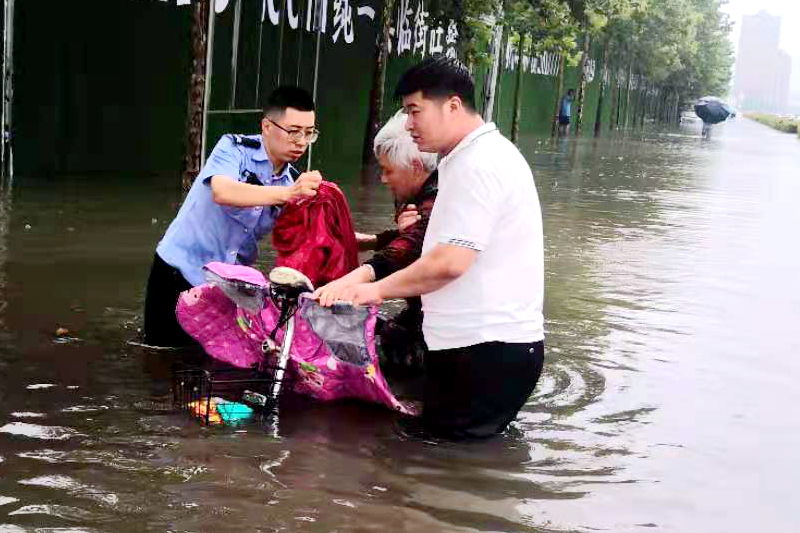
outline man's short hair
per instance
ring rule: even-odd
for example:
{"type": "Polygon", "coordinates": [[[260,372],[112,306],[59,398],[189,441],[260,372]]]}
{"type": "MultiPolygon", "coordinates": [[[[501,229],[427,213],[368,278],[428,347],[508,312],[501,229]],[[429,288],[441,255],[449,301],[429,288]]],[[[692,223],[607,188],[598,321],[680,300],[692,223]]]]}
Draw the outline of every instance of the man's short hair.
{"type": "Polygon", "coordinates": [[[296,86],[285,85],[278,87],[271,92],[264,108],[264,115],[272,117],[282,117],[288,107],[302,111],[314,111],[315,107],[312,95],[306,90],[296,86]]]}
{"type": "Polygon", "coordinates": [[[465,65],[457,59],[438,54],[425,59],[405,72],[398,83],[394,93],[395,98],[400,99],[418,91],[422,92],[423,97],[430,99],[443,99],[458,95],[466,109],[475,112],[474,82],[472,77],[465,65]]]}
{"type": "Polygon", "coordinates": [[[573,93],[574,95],[575,91],[575,90],[570,88],[570,89],[567,90],[568,95],[569,93],[573,93]]]}
{"type": "Polygon", "coordinates": [[[403,168],[410,168],[414,161],[420,161],[425,171],[432,172],[437,167],[438,157],[435,153],[425,153],[421,152],[405,127],[408,115],[402,112],[398,112],[386,122],[376,135],[373,144],[373,149],[376,157],[386,156],[393,165],[403,168]]]}

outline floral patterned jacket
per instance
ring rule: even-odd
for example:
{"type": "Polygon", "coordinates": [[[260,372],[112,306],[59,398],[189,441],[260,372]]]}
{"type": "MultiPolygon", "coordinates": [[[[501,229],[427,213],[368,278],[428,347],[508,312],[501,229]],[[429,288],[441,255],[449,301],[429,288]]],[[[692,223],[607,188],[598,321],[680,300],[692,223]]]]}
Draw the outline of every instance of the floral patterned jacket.
{"type": "Polygon", "coordinates": [[[399,205],[395,215],[396,220],[408,204],[414,204],[421,215],[421,219],[401,233],[395,229],[382,232],[377,237],[376,251],[373,257],[365,263],[372,265],[377,280],[384,278],[408,266],[420,257],[425,233],[438,190],[438,172],[434,171],[427,179],[418,193],[409,202],[399,205]]]}
{"type": "MultiPolygon", "coordinates": [[[[408,204],[414,204],[421,215],[421,219],[401,233],[394,229],[378,234],[375,255],[367,263],[373,267],[377,281],[411,264],[421,256],[424,237],[438,190],[438,174],[435,170],[425,182],[417,195],[408,202],[398,206],[395,217],[399,216],[408,204]]],[[[407,307],[381,327],[381,347],[387,363],[396,368],[402,368],[406,371],[418,371],[422,368],[424,356],[427,351],[422,332],[422,322],[423,318],[421,297],[407,298],[407,307]]]]}

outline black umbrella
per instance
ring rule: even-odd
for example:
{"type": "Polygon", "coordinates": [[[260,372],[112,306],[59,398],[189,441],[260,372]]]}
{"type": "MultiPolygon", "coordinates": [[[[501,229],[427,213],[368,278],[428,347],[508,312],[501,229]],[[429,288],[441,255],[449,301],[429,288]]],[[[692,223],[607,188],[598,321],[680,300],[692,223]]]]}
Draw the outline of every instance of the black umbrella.
{"type": "Polygon", "coordinates": [[[705,123],[710,125],[719,123],[726,120],[736,113],[724,101],[714,97],[703,97],[696,102],[694,106],[695,112],[705,123]]]}

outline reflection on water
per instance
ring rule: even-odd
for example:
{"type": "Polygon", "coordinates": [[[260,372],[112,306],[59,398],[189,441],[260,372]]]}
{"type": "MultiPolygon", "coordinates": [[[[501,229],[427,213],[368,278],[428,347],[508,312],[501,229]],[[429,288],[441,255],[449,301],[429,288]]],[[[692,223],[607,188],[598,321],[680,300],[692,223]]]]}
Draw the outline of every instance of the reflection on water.
{"type": "MultiPolygon", "coordinates": [[[[545,220],[547,365],[537,389],[510,432],[494,440],[468,444],[424,441],[407,434],[388,410],[357,403],[322,404],[290,397],[280,405],[280,419],[228,428],[204,428],[169,407],[172,353],[149,352],[126,343],[139,328],[144,284],[154,249],[180,198],[163,180],[114,178],[25,183],[0,202],[0,492],[0,531],[208,531],[308,531],[574,531],[607,530],[726,531],[791,529],[792,477],[786,470],[800,464],[800,434],[788,414],[800,395],[790,376],[797,375],[800,340],[793,332],[800,316],[799,250],[791,244],[800,216],[793,204],[800,192],[797,172],[800,148],[795,139],[740,120],[718,129],[707,141],[685,131],[615,139],[530,139],[525,149],[533,164],[545,220]],[[55,329],[65,327],[76,342],[56,344],[55,329]]],[[[392,200],[379,185],[364,187],[356,177],[344,183],[360,231],[378,231],[391,223],[392,200]]]]}

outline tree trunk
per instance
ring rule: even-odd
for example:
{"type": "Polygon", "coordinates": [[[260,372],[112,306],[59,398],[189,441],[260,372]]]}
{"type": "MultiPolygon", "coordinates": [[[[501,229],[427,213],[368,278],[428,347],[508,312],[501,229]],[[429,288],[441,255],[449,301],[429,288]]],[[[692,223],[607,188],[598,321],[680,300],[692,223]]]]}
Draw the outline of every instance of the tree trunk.
{"type": "Polygon", "coordinates": [[[523,74],[523,59],[524,45],[526,34],[520,34],[518,47],[517,70],[513,118],[512,123],[511,140],[514,144],[518,144],[519,138],[519,129],[521,113],[522,86],[523,74]]]}
{"type": "Polygon", "coordinates": [[[483,118],[485,122],[492,122],[493,116],[499,69],[502,58],[502,47],[504,28],[502,25],[495,28],[490,46],[491,65],[488,71],[483,91],[483,118]]]}
{"type": "Polygon", "coordinates": [[[397,0],[385,0],[382,13],[380,39],[376,41],[375,49],[373,75],[368,116],[362,152],[362,165],[367,168],[374,166],[375,162],[373,147],[374,138],[379,130],[383,114],[383,107],[385,92],[385,82],[390,34],[392,23],[392,13],[397,0]]]}
{"type": "Polygon", "coordinates": [[[575,135],[578,136],[582,133],[583,110],[586,97],[586,80],[585,71],[588,59],[590,48],[590,36],[587,31],[584,36],[583,47],[583,51],[580,66],[578,89],[575,135]]]}
{"type": "Polygon", "coordinates": [[[660,124],[665,123],[664,116],[664,111],[665,107],[662,89],[658,89],[656,94],[655,105],[654,119],[660,124]]]}
{"type": "Polygon", "coordinates": [[[668,102],[665,101],[664,119],[665,123],[672,125],[673,121],[673,114],[674,106],[672,102],[676,93],[671,93],[672,96],[668,102]]]}
{"type": "Polygon", "coordinates": [[[609,123],[608,130],[615,130],[615,124],[617,115],[618,97],[617,84],[617,80],[614,76],[614,83],[610,86],[612,100],[611,101],[609,117],[609,123]]]}
{"type": "Polygon", "coordinates": [[[663,96],[663,92],[659,90],[656,100],[656,113],[655,118],[659,124],[663,124],[665,122],[664,111],[666,106],[664,100],[663,96]]]}
{"type": "MultiPolygon", "coordinates": [[[[638,91],[637,100],[635,106],[634,128],[639,127],[643,124],[642,116],[644,110],[646,95],[644,87],[640,87],[638,91]]],[[[642,85],[646,85],[644,82],[642,85]]]]}
{"type": "Polygon", "coordinates": [[[184,191],[188,191],[200,170],[201,153],[202,149],[203,114],[206,78],[206,61],[208,41],[207,36],[210,4],[210,0],[200,0],[195,2],[192,11],[191,41],[192,45],[192,62],[188,94],[187,116],[186,120],[184,165],[181,186],[184,191]]]}
{"type": "Polygon", "coordinates": [[[669,111],[669,116],[668,120],[674,125],[677,124],[679,116],[678,115],[678,107],[679,95],[676,91],[674,94],[674,104],[670,104],[669,111]]]}
{"type": "Polygon", "coordinates": [[[646,119],[648,117],[655,123],[655,110],[657,102],[657,98],[658,92],[654,86],[649,92],[648,103],[648,115],[646,115],[646,119]]]}
{"type": "Polygon", "coordinates": [[[509,96],[513,97],[513,93],[506,90],[503,77],[504,71],[507,71],[505,63],[505,52],[511,33],[510,27],[504,31],[500,42],[497,79],[495,90],[493,109],[494,116],[493,121],[496,123],[505,122],[506,116],[502,113],[508,106],[504,99],[509,96]]]}
{"type": "Polygon", "coordinates": [[[556,84],[556,88],[555,107],[551,125],[551,136],[553,137],[557,136],[559,124],[558,123],[558,117],[560,110],[560,102],[562,97],[565,60],[564,55],[559,55],[559,63],[556,84]]]}
{"type": "Polygon", "coordinates": [[[606,88],[606,78],[608,74],[608,63],[610,51],[610,38],[608,38],[604,45],[602,74],[601,77],[599,91],[598,104],[594,129],[594,134],[596,138],[600,135],[602,119],[602,115],[604,99],[604,95],[606,88]]]}
{"type": "Polygon", "coordinates": [[[644,89],[640,91],[641,96],[640,99],[641,106],[640,107],[640,112],[639,116],[640,124],[640,129],[644,129],[646,109],[647,109],[648,93],[647,85],[646,83],[644,89]]]}
{"type": "Polygon", "coordinates": [[[622,123],[623,96],[623,86],[619,85],[617,88],[617,96],[618,104],[617,102],[616,121],[615,128],[618,129],[622,123]]]}
{"type": "Polygon", "coordinates": [[[649,100],[649,116],[653,122],[657,121],[658,92],[658,90],[654,86],[650,95],[649,100]]]}
{"type": "Polygon", "coordinates": [[[624,128],[627,129],[629,124],[631,97],[632,74],[633,68],[633,59],[631,58],[629,65],[628,73],[627,77],[626,96],[625,113],[624,128]]]}

